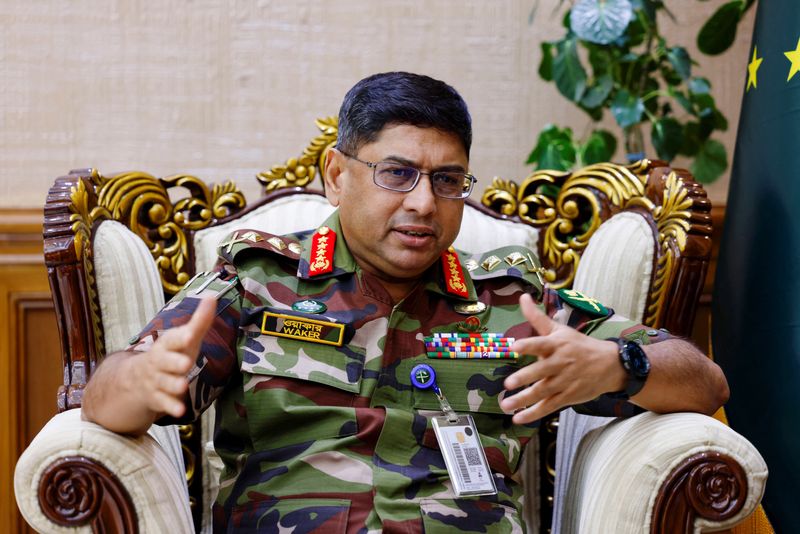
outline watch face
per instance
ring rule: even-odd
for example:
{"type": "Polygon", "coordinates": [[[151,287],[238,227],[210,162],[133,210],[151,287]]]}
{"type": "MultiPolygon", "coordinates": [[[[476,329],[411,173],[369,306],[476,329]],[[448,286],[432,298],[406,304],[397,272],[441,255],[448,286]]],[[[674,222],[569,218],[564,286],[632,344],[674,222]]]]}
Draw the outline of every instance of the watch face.
{"type": "Polygon", "coordinates": [[[644,378],[648,376],[650,369],[650,362],[640,345],[635,342],[628,342],[625,347],[628,357],[628,361],[630,366],[630,370],[635,377],[644,378]]]}

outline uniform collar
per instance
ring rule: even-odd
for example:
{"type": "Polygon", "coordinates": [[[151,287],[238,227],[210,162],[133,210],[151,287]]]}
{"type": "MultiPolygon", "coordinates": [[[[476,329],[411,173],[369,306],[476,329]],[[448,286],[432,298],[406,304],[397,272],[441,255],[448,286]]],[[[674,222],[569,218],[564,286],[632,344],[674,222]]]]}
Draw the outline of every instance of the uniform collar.
{"type": "MultiPolygon", "coordinates": [[[[356,272],[357,264],[348,247],[342,234],[338,208],[318,227],[301,238],[303,249],[300,259],[297,272],[298,278],[320,280],[356,272]],[[322,226],[326,226],[337,235],[336,240],[333,261],[333,268],[331,272],[314,276],[309,276],[309,265],[313,236],[322,226]]],[[[459,263],[463,274],[462,280],[466,288],[467,297],[448,292],[446,282],[446,275],[441,259],[437,258],[436,263],[423,275],[425,289],[444,296],[458,300],[473,302],[477,300],[476,291],[468,271],[458,254],[459,263]]]]}

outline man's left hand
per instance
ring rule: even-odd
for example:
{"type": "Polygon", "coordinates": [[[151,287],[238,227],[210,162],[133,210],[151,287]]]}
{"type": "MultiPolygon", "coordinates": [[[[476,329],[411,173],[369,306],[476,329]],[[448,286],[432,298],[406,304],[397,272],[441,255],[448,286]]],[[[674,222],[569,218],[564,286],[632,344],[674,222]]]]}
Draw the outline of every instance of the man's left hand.
{"type": "Polygon", "coordinates": [[[615,342],[592,338],[568,326],[556,322],[540,310],[529,295],[525,294],[519,299],[522,313],[539,335],[517,340],[510,348],[517,353],[537,356],[538,360],[506,378],[504,385],[507,390],[524,388],[512,396],[506,397],[500,404],[502,409],[508,413],[517,411],[513,417],[513,423],[522,424],[537,420],[564,407],[592,400],[604,393],[623,390],[627,376],[618,359],[618,347],[615,342]]]}

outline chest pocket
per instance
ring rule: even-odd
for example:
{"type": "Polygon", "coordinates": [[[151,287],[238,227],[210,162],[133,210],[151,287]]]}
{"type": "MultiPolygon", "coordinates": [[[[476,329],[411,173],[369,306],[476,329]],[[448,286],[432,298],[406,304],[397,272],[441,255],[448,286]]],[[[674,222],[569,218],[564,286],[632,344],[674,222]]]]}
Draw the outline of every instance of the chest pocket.
{"type": "Polygon", "coordinates": [[[352,336],[345,325],[341,325],[341,338],[338,326],[314,330],[315,321],[334,323],[323,318],[264,307],[249,311],[250,319],[242,322],[244,331],[240,339],[240,360],[247,417],[255,440],[266,439],[270,446],[349,436],[357,433],[357,422],[353,406],[360,390],[365,357],[363,348],[348,344],[352,336]],[[320,343],[319,339],[341,339],[341,346],[329,343],[320,343]],[[273,321],[275,315],[281,316],[279,321],[273,321]],[[267,313],[266,328],[263,318],[267,313]],[[318,334],[309,337],[308,332],[318,334]]]}
{"type": "Polygon", "coordinates": [[[321,384],[352,393],[358,393],[364,364],[364,349],[347,344],[353,336],[349,326],[330,318],[280,310],[268,307],[259,307],[248,312],[246,318],[242,321],[245,332],[241,354],[241,371],[258,375],[277,376],[321,384]]]}
{"type": "MultiPolygon", "coordinates": [[[[494,414],[504,414],[499,405],[501,394],[504,390],[503,383],[505,378],[521,367],[516,360],[489,359],[485,360],[443,359],[431,359],[423,357],[409,362],[409,370],[418,363],[425,363],[432,366],[436,373],[436,381],[448,401],[455,411],[494,414]]],[[[440,405],[436,396],[432,391],[415,389],[414,394],[414,408],[438,410],[440,405]]]]}

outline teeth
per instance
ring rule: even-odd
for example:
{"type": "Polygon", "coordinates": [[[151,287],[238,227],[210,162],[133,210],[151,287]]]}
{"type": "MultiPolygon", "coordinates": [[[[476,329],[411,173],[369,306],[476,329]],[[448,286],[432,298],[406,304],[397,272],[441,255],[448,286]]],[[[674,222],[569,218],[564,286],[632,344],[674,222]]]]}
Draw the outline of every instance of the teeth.
{"type": "Polygon", "coordinates": [[[424,236],[428,235],[428,234],[411,231],[403,231],[402,233],[413,236],[424,236]]]}

